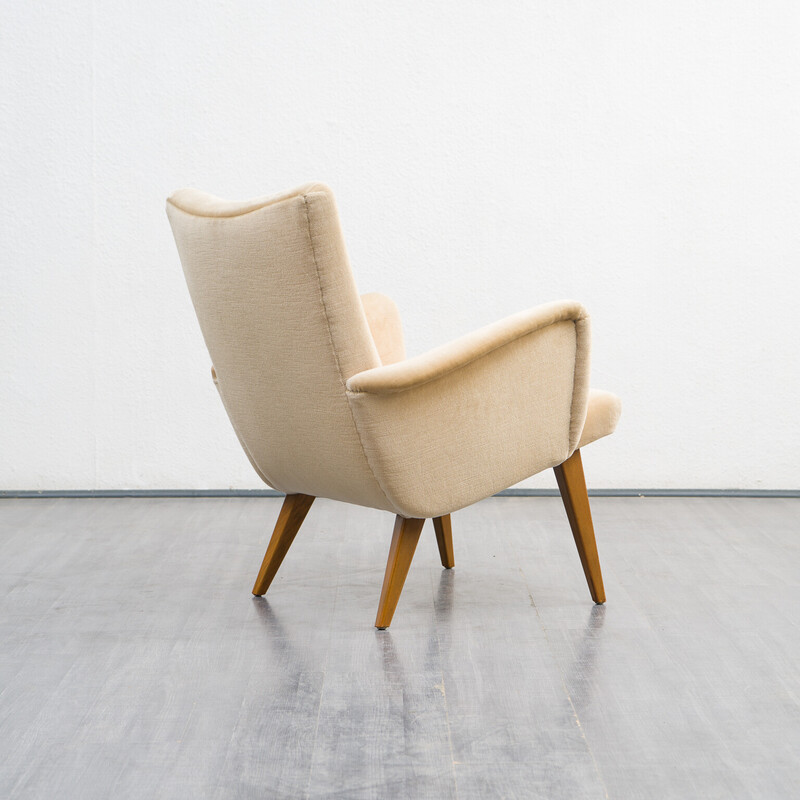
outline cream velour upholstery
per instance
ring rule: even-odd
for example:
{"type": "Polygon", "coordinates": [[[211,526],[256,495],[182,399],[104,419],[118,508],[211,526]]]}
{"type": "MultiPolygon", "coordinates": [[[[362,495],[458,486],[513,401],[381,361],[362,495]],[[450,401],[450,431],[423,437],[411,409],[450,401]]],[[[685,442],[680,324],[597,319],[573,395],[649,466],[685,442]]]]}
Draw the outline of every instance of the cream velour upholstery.
{"type": "Polygon", "coordinates": [[[551,303],[523,311],[414,358],[405,357],[399,313],[390,299],[379,294],[358,295],[348,261],[333,196],[323,184],[308,184],[288,193],[235,204],[192,189],[179,190],[167,200],[167,210],[202,332],[214,366],[219,393],[245,452],[263,481],[283,492],[342,500],[414,518],[441,517],[566,460],[577,448],[614,431],[620,410],[618,398],[606,392],[589,392],[589,321],[583,306],[570,300],[551,303]]]}

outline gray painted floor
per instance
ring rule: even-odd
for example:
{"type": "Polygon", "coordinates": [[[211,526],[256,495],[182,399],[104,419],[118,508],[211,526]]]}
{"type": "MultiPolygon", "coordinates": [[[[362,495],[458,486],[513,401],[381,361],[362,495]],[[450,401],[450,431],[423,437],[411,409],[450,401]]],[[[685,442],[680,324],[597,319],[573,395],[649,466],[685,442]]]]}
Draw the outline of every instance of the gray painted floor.
{"type": "Polygon", "coordinates": [[[316,502],[266,600],[252,598],[249,592],[280,505],[279,499],[0,500],[0,798],[549,798],[786,798],[800,796],[800,501],[791,499],[592,499],[608,605],[593,607],[559,499],[498,497],[453,515],[456,569],[440,569],[432,526],[427,523],[391,630],[372,629],[392,527],[391,515],[326,501],[316,502]]]}

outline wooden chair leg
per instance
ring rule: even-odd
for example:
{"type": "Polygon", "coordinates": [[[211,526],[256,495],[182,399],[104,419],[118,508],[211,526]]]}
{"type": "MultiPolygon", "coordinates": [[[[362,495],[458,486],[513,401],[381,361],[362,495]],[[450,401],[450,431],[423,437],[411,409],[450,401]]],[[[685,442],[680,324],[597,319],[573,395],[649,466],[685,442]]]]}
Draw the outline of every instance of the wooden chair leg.
{"type": "Polygon", "coordinates": [[[605,603],[605,594],[585,480],[580,451],[576,450],[570,458],[554,469],[559,488],[592,598],[597,604],[605,603]]]}
{"type": "Polygon", "coordinates": [[[265,594],[276,574],[298,531],[302,524],[315,498],[304,494],[290,494],[285,497],[283,504],[257,578],[252,591],[253,595],[260,596],[265,594]]]}
{"type": "Polygon", "coordinates": [[[389,627],[405,581],[425,520],[413,518],[404,518],[397,515],[384,579],[375,626],[381,630],[389,627]]]}
{"type": "Polygon", "coordinates": [[[448,569],[454,567],[454,553],[452,536],[451,519],[449,514],[444,516],[434,518],[433,522],[437,540],[442,566],[448,569]]]}

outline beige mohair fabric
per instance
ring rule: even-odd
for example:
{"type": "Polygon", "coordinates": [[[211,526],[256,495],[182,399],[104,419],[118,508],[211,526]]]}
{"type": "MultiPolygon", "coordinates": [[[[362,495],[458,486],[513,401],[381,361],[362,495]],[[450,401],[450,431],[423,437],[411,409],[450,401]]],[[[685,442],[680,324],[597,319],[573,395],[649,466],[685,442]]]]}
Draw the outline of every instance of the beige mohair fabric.
{"type": "Polygon", "coordinates": [[[217,388],[242,446],[260,478],[280,491],[326,497],[382,509],[410,517],[436,517],[454,511],[565,460],[578,446],[612,432],[619,414],[619,400],[607,393],[588,393],[589,327],[585,309],[570,300],[552,303],[517,314],[415,358],[406,359],[399,313],[390,298],[376,293],[357,295],[331,191],[321,184],[309,184],[290,192],[235,204],[189,188],[169,197],[167,210],[201,329],[214,366],[217,388]]]}
{"type": "Polygon", "coordinates": [[[193,190],[179,191],[168,200],[167,208],[194,306],[217,375],[219,391],[229,416],[248,455],[266,481],[280,491],[326,497],[392,510],[365,458],[345,390],[346,376],[381,364],[348,263],[332,195],[322,186],[311,184],[290,193],[243,204],[239,214],[231,204],[193,190]]]}
{"type": "Polygon", "coordinates": [[[383,365],[388,365],[406,359],[401,319],[396,304],[387,296],[380,293],[369,293],[361,296],[362,303],[367,319],[371,334],[376,346],[383,365]]]}
{"type": "Polygon", "coordinates": [[[581,448],[613,432],[616,427],[621,414],[621,402],[619,398],[610,392],[594,389],[590,389],[589,393],[586,419],[577,448],[581,448]]]}

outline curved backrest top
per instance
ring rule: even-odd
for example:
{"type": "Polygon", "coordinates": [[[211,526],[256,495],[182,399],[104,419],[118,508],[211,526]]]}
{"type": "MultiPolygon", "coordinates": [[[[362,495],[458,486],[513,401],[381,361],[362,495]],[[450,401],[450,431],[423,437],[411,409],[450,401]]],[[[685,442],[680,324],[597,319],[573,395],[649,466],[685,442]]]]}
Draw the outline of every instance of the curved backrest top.
{"type": "Polygon", "coordinates": [[[281,491],[328,497],[375,507],[389,506],[367,462],[346,394],[345,381],[357,372],[381,365],[352,275],[332,193],[323,183],[310,183],[287,192],[235,203],[194,189],[182,189],[168,198],[167,209],[192,300],[218,379],[218,389],[244,449],[262,479],[281,491]]]}
{"type": "Polygon", "coordinates": [[[194,188],[186,188],[175,191],[166,201],[184,212],[195,216],[225,218],[241,216],[281,202],[315,193],[324,193],[332,196],[331,190],[323,183],[314,182],[305,184],[294,189],[280,193],[251,199],[243,201],[229,201],[194,188]]]}

